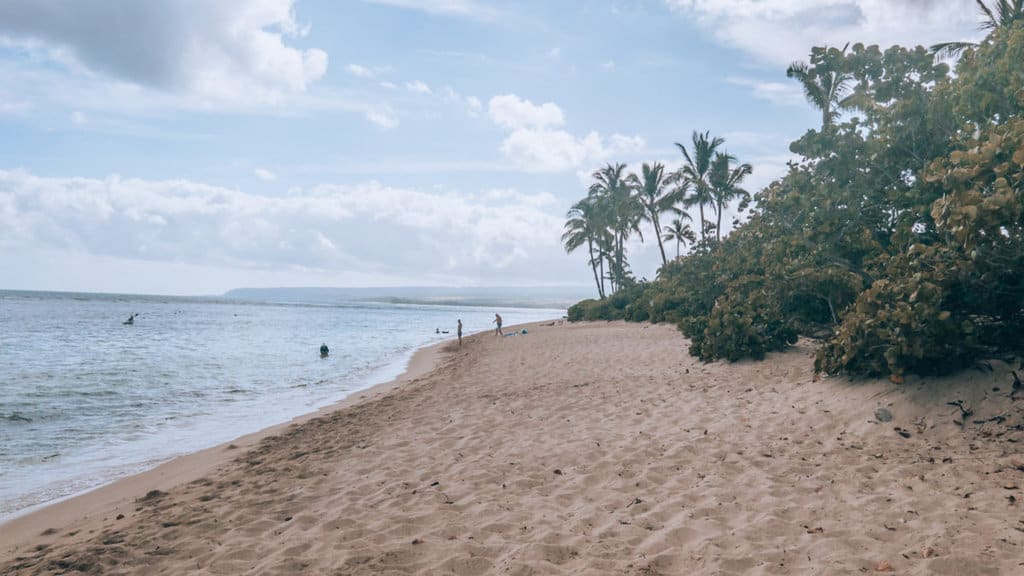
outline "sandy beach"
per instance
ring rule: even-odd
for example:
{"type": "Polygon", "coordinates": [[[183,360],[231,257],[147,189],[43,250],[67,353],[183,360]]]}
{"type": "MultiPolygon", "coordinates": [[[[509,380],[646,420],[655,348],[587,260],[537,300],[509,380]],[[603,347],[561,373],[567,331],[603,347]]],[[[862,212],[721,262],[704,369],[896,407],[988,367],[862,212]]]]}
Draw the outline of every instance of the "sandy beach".
{"type": "Polygon", "coordinates": [[[1024,390],[1014,395],[1012,367],[998,361],[943,379],[910,377],[903,385],[813,376],[813,345],[806,342],[762,362],[705,364],[687,354],[685,339],[672,326],[617,323],[527,325],[528,333],[498,338],[485,332],[419,355],[410,374],[332,409],[183,459],[0,526],[0,573],[5,574],[661,574],[1024,574],[1024,400],[1024,390]]]}

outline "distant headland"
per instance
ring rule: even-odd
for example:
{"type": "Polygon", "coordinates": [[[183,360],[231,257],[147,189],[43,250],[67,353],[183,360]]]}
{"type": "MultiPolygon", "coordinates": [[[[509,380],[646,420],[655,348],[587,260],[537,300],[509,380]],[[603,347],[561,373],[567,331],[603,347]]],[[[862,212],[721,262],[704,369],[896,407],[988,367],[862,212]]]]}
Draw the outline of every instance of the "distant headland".
{"type": "Polygon", "coordinates": [[[240,288],[227,291],[223,296],[230,299],[282,302],[293,302],[330,304],[344,302],[376,302],[396,304],[423,304],[438,305],[565,309],[589,295],[588,287],[580,286],[535,287],[378,287],[356,288],[308,287],[240,288]]]}

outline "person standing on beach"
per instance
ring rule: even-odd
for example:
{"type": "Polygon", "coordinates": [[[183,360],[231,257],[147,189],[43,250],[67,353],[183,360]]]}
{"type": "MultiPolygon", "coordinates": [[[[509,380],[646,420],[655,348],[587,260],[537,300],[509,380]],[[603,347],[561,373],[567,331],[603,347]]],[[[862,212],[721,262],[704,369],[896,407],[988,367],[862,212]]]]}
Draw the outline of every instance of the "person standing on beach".
{"type": "Polygon", "coordinates": [[[462,324],[461,319],[457,319],[457,334],[460,347],[462,344],[462,324]]]}
{"type": "Polygon", "coordinates": [[[496,336],[503,336],[502,329],[501,331],[502,323],[502,319],[500,315],[496,313],[493,321],[496,325],[496,336]]]}

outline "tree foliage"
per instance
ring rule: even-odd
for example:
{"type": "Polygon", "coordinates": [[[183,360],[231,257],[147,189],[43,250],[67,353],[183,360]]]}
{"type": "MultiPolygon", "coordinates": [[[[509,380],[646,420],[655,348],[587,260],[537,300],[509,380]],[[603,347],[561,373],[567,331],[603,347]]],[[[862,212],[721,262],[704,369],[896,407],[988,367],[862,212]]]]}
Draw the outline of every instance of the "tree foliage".
{"type": "Polygon", "coordinates": [[[756,194],[750,219],[720,241],[704,238],[691,253],[665,265],[656,281],[631,287],[628,301],[621,299],[605,310],[590,312],[676,323],[691,340],[691,353],[706,360],[757,357],[788,346],[800,334],[820,339],[815,369],[831,373],[902,376],[905,372],[927,373],[948,372],[987,356],[1024,352],[1024,21],[1012,19],[994,28],[984,42],[965,51],[954,74],[927,49],[854,45],[844,50],[815,48],[810,63],[792,75],[803,83],[808,79],[842,81],[842,98],[823,99],[823,125],[804,134],[790,146],[802,159],[791,164],[786,175],[756,194]]]}
{"type": "Polygon", "coordinates": [[[714,189],[711,180],[712,167],[716,151],[725,142],[723,138],[717,137],[711,137],[709,132],[700,133],[694,130],[691,138],[692,144],[689,150],[683,144],[675,143],[685,160],[682,166],[675,174],[675,180],[681,183],[683,189],[689,188],[693,194],[680,199],[685,207],[697,206],[699,211],[700,239],[707,239],[707,221],[705,215],[705,206],[715,205],[714,189]]]}
{"type": "MultiPolygon", "coordinates": [[[[562,242],[567,253],[573,253],[586,244],[599,298],[606,299],[605,282],[610,285],[611,293],[621,300],[620,291],[633,288],[636,283],[629,266],[626,243],[635,234],[643,242],[642,224],[647,223],[653,226],[663,266],[669,263],[663,241],[675,241],[677,259],[682,246],[693,246],[697,241],[696,234],[687,222],[693,219],[686,209],[696,205],[700,206],[702,243],[718,242],[723,211],[739,199],[739,212],[745,210],[750,201],[750,194],[740,186],[753,169],[749,164],[734,164],[738,160],[730,154],[716,152],[716,148],[724,143],[724,139],[693,132],[693,154],[679,144],[686,162],[677,170],[668,172],[662,163],[642,163],[640,174],[626,174],[626,165],[621,163],[609,164],[593,173],[587,196],[574,204],[567,213],[562,242]],[[716,223],[705,220],[704,206],[710,206],[717,216],[716,223]],[[666,213],[674,216],[667,225],[662,225],[662,217],[666,213]],[[712,228],[717,232],[713,239],[709,232],[712,228]]],[[[604,303],[591,304],[589,310],[608,310],[610,315],[622,316],[604,303]]]]}
{"type": "Polygon", "coordinates": [[[841,50],[833,48],[815,47],[811,53],[810,64],[803,62],[794,62],[786,70],[787,77],[795,79],[800,83],[806,99],[822,112],[822,129],[827,130],[840,115],[841,110],[848,107],[848,85],[853,77],[841,64],[848,46],[841,50]]]}
{"type": "MultiPolygon", "coordinates": [[[[979,27],[983,30],[993,31],[1002,28],[1009,28],[1016,22],[1024,20],[1024,0],[992,0],[990,7],[988,0],[974,0],[982,17],[982,21],[979,27]]],[[[930,50],[941,58],[953,58],[957,57],[969,48],[977,47],[976,43],[960,41],[953,41],[933,45],[930,50]]]]}

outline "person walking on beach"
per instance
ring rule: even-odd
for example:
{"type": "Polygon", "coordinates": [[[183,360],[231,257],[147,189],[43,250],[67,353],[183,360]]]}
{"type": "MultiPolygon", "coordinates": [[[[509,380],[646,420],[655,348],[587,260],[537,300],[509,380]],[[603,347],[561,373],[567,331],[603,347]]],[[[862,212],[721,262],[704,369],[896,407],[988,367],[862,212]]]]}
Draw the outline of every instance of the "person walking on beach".
{"type": "Polygon", "coordinates": [[[457,319],[457,333],[459,344],[460,347],[462,344],[462,324],[461,319],[457,319]]]}
{"type": "Polygon", "coordinates": [[[495,332],[496,336],[503,336],[502,329],[501,331],[502,325],[502,319],[500,315],[496,313],[493,321],[496,325],[496,330],[495,332]]]}

